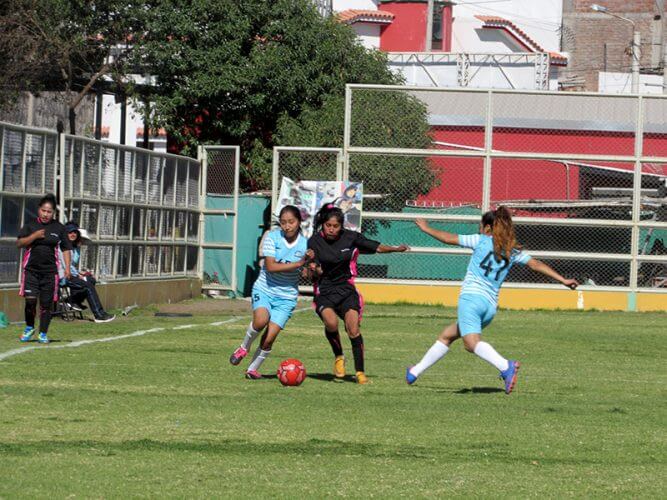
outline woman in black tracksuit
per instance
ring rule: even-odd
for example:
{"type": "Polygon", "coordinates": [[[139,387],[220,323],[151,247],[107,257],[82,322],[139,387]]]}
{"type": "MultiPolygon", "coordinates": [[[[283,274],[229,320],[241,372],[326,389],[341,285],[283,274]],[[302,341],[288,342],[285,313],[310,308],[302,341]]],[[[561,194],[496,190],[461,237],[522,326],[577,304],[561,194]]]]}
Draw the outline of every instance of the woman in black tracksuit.
{"type": "Polygon", "coordinates": [[[363,309],[363,299],[354,285],[354,280],[357,274],[357,259],[359,254],[403,252],[409,248],[405,245],[388,246],[366,238],[359,232],[343,229],[344,217],[342,210],[329,203],[319,211],[315,219],[315,232],[308,242],[308,255],[312,261],[308,266],[315,282],[315,309],[325,325],[325,333],[335,355],[334,370],[335,379],[341,380],[345,375],[344,359],[338,326],[339,318],[343,319],[346,331],[350,338],[355,363],[356,381],[360,384],[370,383],[364,371],[364,345],[360,330],[360,322],[363,309]]]}
{"type": "Polygon", "coordinates": [[[38,342],[43,343],[50,343],[47,334],[51,318],[52,309],[58,293],[58,260],[57,253],[58,247],[62,250],[65,265],[64,274],[68,279],[70,275],[70,252],[72,248],[63,225],[53,218],[56,207],[56,200],[54,194],[47,194],[39,201],[38,218],[29,221],[20,229],[17,239],[17,247],[25,249],[22,261],[22,267],[20,293],[25,299],[25,315],[26,327],[20,338],[20,342],[28,342],[34,333],[34,327],[38,297],[40,304],[40,323],[38,342]]]}

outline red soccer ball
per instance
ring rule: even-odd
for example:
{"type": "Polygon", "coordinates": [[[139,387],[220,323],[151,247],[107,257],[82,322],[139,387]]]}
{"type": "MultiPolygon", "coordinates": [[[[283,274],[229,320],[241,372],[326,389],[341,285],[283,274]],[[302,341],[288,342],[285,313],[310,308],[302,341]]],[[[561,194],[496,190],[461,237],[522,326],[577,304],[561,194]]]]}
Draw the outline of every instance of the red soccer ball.
{"type": "Polygon", "coordinates": [[[306,370],[302,362],[296,359],[288,359],[281,362],[278,368],[277,373],[278,378],[282,385],[287,386],[298,386],[306,379],[306,370]]]}

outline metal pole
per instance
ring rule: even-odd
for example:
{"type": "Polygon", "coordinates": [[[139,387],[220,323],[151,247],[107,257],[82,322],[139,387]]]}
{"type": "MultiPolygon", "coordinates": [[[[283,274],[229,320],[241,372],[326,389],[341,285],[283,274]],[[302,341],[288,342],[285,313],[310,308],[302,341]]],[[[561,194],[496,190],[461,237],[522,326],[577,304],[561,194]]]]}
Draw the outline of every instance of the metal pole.
{"type": "Polygon", "coordinates": [[[434,8],[434,0],[428,0],[427,5],[426,35],[425,46],[425,52],[432,52],[432,40],[433,36],[432,32],[433,28],[434,8]]]}
{"type": "MultiPolygon", "coordinates": [[[[203,246],[205,239],[205,215],[206,203],[207,183],[208,153],[204,146],[198,146],[198,158],[200,165],[199,203],[199,207],[198,254],[198,259],[196,268],[199,279],[203,282],[204,264],[203,266],[204,254],[203,246]]],[[[187,214],[186,216],[186,229],[187,227],[187,214]]],[[[187,236],[186,241],[187,244],[187,236]]]]}
{"type": "Polygon", "coordinates": [[[58,188],[60,203],[59,222],[64,224],[66,221],[66,192],[65,188],[66,170],[66,146],[65,135],[59,132],[58,139],[58,173],[57,177],[54,175],[59,181],[58,188]]]}
{"type": "Polygon", "coordinates": [[[637,101],[637,107],[635,137],[635,158],[633,184],[632,217],[633,226],[631,232],[631,255],[629,285],[631,294],[637,291],[638,285],[638,272],[639,264],[638,259],[640,231],[638,224],[641,220],[641,197],[642,175],[642,164],[640,160],[643,153],[644,105],[641,95],[637,101]]]}
{"type": "Polygon", "coordinates": [[[487,96],[487,103],[485,127],[485,139],[483,173],[482,211],[485,212],[489,210],[491,204],[492,162],[491,153],[493,145],[493,92],[489,90],[487,96]]]}
{"type": "Polygon", "coordinates": [[[353,98],[351,85],[346,83],[345,102],[344,134],[342,180],[347,180],[349,173],[349,150],[351,143],[351,132],[352,110],[352,100],[353,98]]]}
{"type": "Polygon", "coordinates": [[[632,93],[635,94],[639,93],[640,60],[641,58],[641,34],[639,30],[635,30],[633,34],[632,51],[632,78],[631,83],[632,89],[632,93]]]}
{"type": "Polygon", "coordinates": [[[238,242],[239,204],[240,163],[240,146],[235,146],[232,150],[235,156],[234,169],[234,191],[233,208],[234,212],[233,231],[232,265],[231,274],[231,286],[233,296],[236,296],[238,287],[237,282],[237,262],[238,242]]]}

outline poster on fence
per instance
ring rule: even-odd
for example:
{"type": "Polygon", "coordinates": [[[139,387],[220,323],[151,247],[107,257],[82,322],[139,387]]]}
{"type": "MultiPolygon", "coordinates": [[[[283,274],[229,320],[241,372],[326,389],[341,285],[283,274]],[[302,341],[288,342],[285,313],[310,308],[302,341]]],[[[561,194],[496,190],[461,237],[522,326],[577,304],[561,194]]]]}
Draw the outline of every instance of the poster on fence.
{"type": "Polygon", "coordinates": [[[304,236],[309,237],[313,234],[314,216],[325,203],[333,203],[342,210],[345,216],[344,228],[359,231],[361,227],[361,217],[363,193],[363,184],[346,181],[294,181],[286,177],[283,177],[279,195],[278,204],[275,216],[277,220],[280,210],[287,205],[295,205],[301,210],[302,220],[302,229],[304,236]]]}

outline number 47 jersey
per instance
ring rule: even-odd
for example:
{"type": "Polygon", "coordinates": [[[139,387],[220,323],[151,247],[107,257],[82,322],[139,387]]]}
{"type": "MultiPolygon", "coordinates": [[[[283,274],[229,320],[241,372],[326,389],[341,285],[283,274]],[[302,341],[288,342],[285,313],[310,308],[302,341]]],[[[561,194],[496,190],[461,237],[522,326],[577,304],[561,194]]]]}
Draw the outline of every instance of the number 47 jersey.
{"type": "Polygon", "coordinates": [[[473,249],[473,254],[462,286],[460,295],[481,295],[495,305],[497,301],[500,288],[511,268],[516,263],[524,265],[532,258],[526,253],[515,249],[508,260],[495,261],[493,238],[487,235],[477,234],[475,235],[458,235],[460,246],[473,249]]]}

